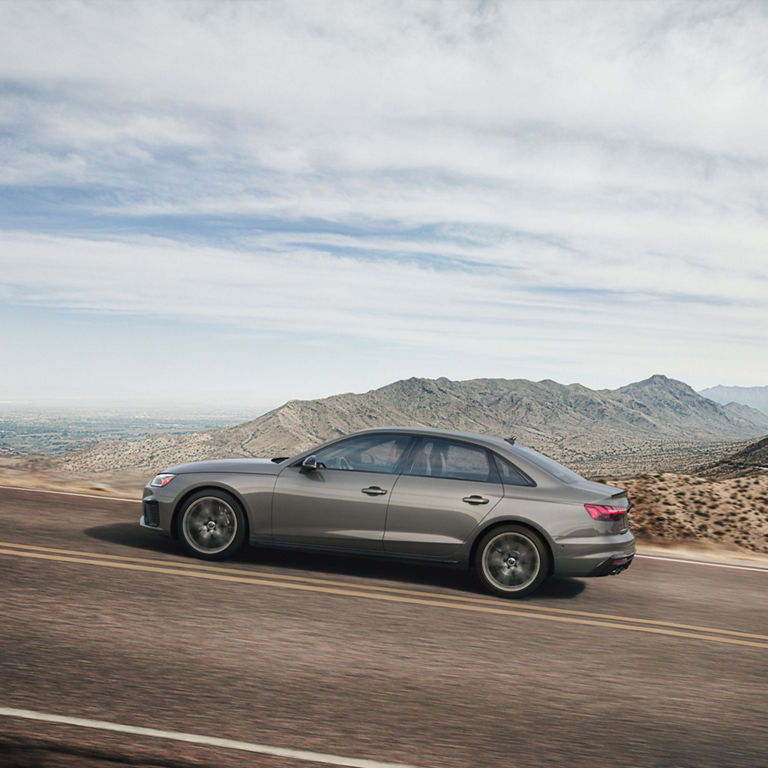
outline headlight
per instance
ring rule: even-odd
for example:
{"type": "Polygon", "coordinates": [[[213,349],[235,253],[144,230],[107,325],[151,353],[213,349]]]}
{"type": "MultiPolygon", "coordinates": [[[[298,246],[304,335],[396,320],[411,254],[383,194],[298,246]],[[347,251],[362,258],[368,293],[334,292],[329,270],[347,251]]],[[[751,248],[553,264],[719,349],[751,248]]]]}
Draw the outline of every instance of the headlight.
{"type": "Polygon", "coordinates": [[[159,474],[152,479],[150,485],[154,487],[163,487],[167,485],[175,476],[174,474],[162,473],[164,474],[159,474]]]}

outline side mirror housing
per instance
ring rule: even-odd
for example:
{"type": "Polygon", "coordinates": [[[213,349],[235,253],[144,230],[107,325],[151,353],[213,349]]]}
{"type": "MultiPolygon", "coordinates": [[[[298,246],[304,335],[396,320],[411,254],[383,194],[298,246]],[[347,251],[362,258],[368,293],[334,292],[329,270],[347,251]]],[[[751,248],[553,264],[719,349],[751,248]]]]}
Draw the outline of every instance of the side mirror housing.
{"type": "Polygon", "coordinates": [[[317,459],[315,455],[310,455],[303,460],[301,467],[302,471],[307,472],[314,471],[318,469],[318,464],[317,459]]]}

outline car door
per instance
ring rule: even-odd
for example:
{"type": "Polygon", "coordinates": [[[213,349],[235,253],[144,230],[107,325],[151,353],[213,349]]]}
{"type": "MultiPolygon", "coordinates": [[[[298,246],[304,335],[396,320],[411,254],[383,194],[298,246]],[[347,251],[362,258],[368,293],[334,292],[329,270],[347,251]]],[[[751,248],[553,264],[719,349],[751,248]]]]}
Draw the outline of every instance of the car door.
{"type": "Polygon", "coordinates": [[[415,448],[392,493],[388,507],[383,551],[394,554],[413,555],[448,558],[467,540],[482,519],[496,506],[504,493],[494,462],[485,448],[461,441],[442,438],[422,437],[415,448]]]}
{"type": "Polygon", "coordinates": [[[392,490],[398,477],[396,469],[414,439],[407,435],[375,433],[342,440],[320,450],[315,454],[317,469],[308,470],[299,464],[285,468],[277,478],[274,491],[272,511],[272,539],[278,543],[320,546],[349,549],[381,551],[387,508],[392,490]]]}

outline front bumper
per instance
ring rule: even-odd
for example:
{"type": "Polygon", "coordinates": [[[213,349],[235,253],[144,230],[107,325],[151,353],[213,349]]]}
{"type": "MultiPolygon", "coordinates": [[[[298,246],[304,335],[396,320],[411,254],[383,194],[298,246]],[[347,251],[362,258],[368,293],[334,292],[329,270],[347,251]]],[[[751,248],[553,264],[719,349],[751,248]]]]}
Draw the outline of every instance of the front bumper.
{"type": "Polygon", "coordinates": [[[162,530],[168,533],[172,533],[172,523],[174,511],[180,491],[176,488],[170,489],[166,487],[153,487],[148,485],[144,487],[142,503],[142,514],[139,522],[142,527],[158,530],[162,530]]]}
{"type": "Polygon", "coordinates": [[[142,515],[140,521],[140,525],[147,528],[160,529],[159,510],[158,502],[154,499],[150,499],[144,498],[142,504],[142,515]]]}

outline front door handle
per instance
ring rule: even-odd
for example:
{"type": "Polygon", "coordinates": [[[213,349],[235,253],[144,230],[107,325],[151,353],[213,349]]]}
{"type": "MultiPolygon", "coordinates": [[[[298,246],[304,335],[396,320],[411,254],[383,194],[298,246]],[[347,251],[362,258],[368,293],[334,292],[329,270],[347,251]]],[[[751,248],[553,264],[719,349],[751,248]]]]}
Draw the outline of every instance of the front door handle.
{"type": "Polygon", "coordinates": [[[478,495],[473,495],[462,498],[465,503],[476,505],[487,504],[490,500],[486,498],[478,495]]]}
{"type": "Polygon", "coordinates": [[[383,495],[387,493],[387,490],[381,488],[377,486],[370,486],[362,489],[362,493],[371,496],[383,495]]]}

